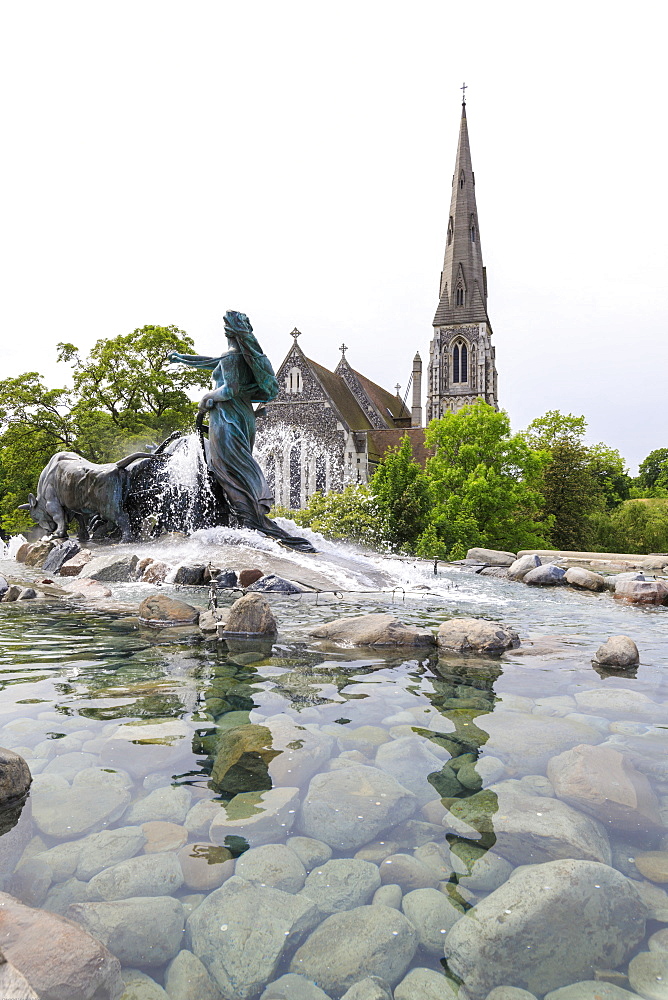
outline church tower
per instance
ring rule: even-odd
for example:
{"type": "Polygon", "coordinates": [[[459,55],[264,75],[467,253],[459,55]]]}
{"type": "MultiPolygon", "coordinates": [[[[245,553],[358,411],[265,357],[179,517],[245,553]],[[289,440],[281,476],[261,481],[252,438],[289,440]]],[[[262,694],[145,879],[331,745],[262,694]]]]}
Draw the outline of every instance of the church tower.
{"type": "Polygon", "coordinates": [[[491,342],[492,329],[487,312],[486,272],[483,265],[475,193],[475,180],[472,168],[464,96],[453,182],[443,269],[441,275],[438,306],[433,322],[433,338],[430,348],[427,391],[427,421],[441,416],[448,411],[456,411],[479,397],[498,409],[495,352],[491,342]]]}

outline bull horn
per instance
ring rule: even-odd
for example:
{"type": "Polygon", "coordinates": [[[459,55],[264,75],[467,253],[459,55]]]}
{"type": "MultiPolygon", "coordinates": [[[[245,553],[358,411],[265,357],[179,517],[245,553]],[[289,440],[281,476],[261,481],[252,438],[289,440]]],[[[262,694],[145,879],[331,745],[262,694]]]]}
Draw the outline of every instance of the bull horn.
{"type": "Polygon", "coordinates": [[[23,505],[19,505],[17,509],[20,510],[25,511],[29,511],[30,509],[30,505],[28,504],[21,504],[23,505]]]}

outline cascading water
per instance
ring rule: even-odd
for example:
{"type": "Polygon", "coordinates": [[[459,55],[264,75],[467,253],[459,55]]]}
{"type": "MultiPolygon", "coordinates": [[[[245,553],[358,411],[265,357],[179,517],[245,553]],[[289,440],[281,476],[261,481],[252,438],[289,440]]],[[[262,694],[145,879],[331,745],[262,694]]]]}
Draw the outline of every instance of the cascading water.
{"type": "Polygon", "coordinates": [[[202,520],[213,519],[216,501],[212,490],[204,454],[199,437],[195,432],[178,439],[177,446],[160,469],[159,476],[164,493],[163,506],[173,521],[181,521],[185,533],[190,533],[200,526],[202,520]]]}
{"type": "Polygon", "coordinates": [[[301,507],[312,493],[339,490],[349,483],[355,481],[352,469],[346,470],[342,464],[339,449],[324,447],[322,439],[307,431],[287,424],[276,423],[259,428],[255,444],[255,455],[275,496],[277,504],[294,509],[301,507]]]}

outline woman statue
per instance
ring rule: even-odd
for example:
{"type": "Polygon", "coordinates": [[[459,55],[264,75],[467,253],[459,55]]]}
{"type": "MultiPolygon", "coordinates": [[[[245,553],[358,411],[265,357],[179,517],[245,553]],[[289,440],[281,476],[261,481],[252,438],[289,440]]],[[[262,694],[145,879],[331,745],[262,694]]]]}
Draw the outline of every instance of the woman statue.
{"type": "Polygon", "coordinates": [[[248,317],[243,313],[227,311],[224,321],[229,350],[219,357],[211,357],[170,353],[169,360],[212,371],[212,377],[216,387],[201,399],[199,413],[209,413],[209,468],[225,494],[232,512],[241,524],[275,538],[284,545],[306,552],[316,551],[306,540],[289,535],[267,516],[274,499],[261,469],[252,454],[255,436],[254,403],[271,401],[278,394],[278,384],[272,367],[254,335],[248,317]]]}

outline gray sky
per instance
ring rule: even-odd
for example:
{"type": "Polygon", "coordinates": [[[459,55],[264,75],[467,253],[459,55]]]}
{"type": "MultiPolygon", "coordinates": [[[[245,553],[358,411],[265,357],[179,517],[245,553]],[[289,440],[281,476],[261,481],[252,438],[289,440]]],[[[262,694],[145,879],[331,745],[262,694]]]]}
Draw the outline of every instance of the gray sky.
{"type": "Polygon", "coordinates": [[[298,325],[304,351],[331,368],[345,339],[351,364],[388,388],[406,382],[416,348],[427,361],[446,230],[463,79],[468,83],[468,118],[501,397],[516,430],[551,408],[587,415],[590,438],[619,448],[632,467],[654,448],[666,446],[666,165],[665,8],[659,4],[472,2],[418,0],[394,6],[377,0],[215,2],[34,0],[29,4],[5,3],[0,41],[1,123],[1,377],[39,369],[53,385],[65,382],[69,368],[55,364],[55,344],[65,339],[86,350],[94,341],[149,324],[176,324],[193,336],[202,354],[223,350],[222,316],[227,307],[247,312],[267,353],[277,367],[291,343],[289,332],[298,325]]]}

